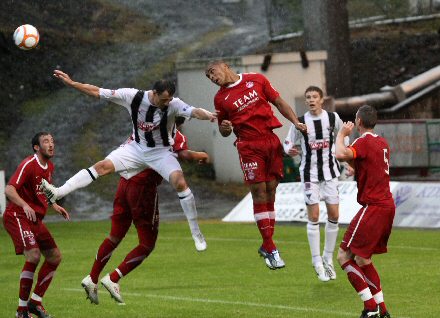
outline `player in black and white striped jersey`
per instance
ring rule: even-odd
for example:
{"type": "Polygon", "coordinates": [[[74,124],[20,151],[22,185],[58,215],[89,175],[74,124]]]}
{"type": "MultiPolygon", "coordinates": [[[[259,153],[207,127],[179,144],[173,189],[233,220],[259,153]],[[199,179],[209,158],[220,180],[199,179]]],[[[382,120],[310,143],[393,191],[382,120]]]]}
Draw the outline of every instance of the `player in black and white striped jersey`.
{"type": "Polygon", "coordinates": [[[152,168],[171,184],[177,192],[183,210],[188,220],[197,251],[202,251],[206,249],[206,242],[199,228],[197,221],[197,212],[194,197],[186,182],[180,165],[173,153],[171,147],[174,143],[171,133],[177,116],[214,121],[217,115],[202,108],[197,108],[187,104],[178,98],[174,98],[175,86],[173,82],[165,80],[156,81],[152,90],[144,91],[132,88],[123,88],[115,90],[105,89],[94,85],[77,82],[72,80],[69,75],[59,70],[55,70],[53,75],[65,84],[74,88],[87,95],[116,103],[126,108],[131,116],[133,131],[131,139],[110,153],[105,159],[98,162],[91,167],[80,171],[58,188],[43,180],[41,186],[49,201],[53,202],[80,188],[86,187],[100,176],[116,172],[126,179],[130,178],[146,168],[152,168]]]}
{"type": "Polygon", "coordinates": [[[339,202],[338,179],[340,175],[340,167],[335,155],[335,141],[338,130],[342,127],[342,122],[337,113],[325,111],[322,107],[324,101],[322,89],[315,86],[309,86],[305,92],[306,104],[310,110],[298,119],[307,125],[307,132],[299,132],[295,127],[291,127],[283,145],[286,153],[291,156],[302,155],[300,170],[301,180],[304,186],[304,197],[308,213],[307,233],[312,257],[312,264],[320,281],[327,281],[331,279],[337,279],[333,264],[333,255],[338,234],[339,202]],[[325,243],[322,257],[320,251],[319,200],[324,200],[326,204],[328,217],[325,228],[325,243]],[[296,148],[297,144],[301,144],[301,151],[296,148]]]}

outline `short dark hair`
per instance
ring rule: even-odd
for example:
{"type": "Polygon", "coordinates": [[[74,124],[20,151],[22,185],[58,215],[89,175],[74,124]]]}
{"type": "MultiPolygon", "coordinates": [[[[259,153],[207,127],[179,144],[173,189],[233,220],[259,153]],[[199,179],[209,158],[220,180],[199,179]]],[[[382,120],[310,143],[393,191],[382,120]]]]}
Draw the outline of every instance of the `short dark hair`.
{"type": "Polygon", "coordinates": [[[309,92],[315,91],[313,92],[318,92],[321,98],[325,97],[324,96],[324,94],[322,90],[322,89],[316,86],[309,86],[305,91],[304,95],[305,95],[309,92]]]}
{"type": "Polygon", "coordinates": [[[228,63],[227,63],[223,60],[213,60],[211,61],[206,65],[205,72],[209,70],[212,67],[217,65],[221,65],[223,64],[229,66],[228,63]]]}
{"type": "Polygon", "coordinates": [[[42,136],[51,135],[50,133],[45,131],[41,131],[41,132],[36,133],[32,139],[32,148],[35,153],[36,151],[34,147],[35,146],[40,146],[40,137],[42,136]]]}
{"type": "Polygon", "coordinates": [[[165,91],[167,91],[171,97],[175,92],[176,91],[176,87],[174,82],[169,80],[162,79],[154,83],[153,88],[153,90],[155,90],[157,94],[161,94],[165,91]]]}
{"type": "Polygon", "coordinates": [[[369,105],[364,105],[359,108],[357,112],[357,116],[361,121],[362,127],[369,129],[373,129],[375,126],[377,122],[377,112],[375,108],[369,105]]]}

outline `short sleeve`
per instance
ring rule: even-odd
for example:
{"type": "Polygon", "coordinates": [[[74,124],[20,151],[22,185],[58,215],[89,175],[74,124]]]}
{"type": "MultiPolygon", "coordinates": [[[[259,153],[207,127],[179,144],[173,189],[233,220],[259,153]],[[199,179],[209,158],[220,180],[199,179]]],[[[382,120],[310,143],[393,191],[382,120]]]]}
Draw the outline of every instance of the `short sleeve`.
{"type": "Polygon", "coordinates": [[[368,149],[367,150],[366,143],[366,139],[362,137],[358,138],[348,147],[353,151],[353,158],[356,159],[361,159],[366,157],[368,149]]]}
{"type": "Polygon", "coordinates": [[[263,91],[268,101],[270,101],[272,103],[280,96],[279,92],[275,89],[267,78],[263,75],[261,75],[263,79],[263,91]]]}
{"type": "Polygon", "coordinates": [[[216,94],[214,101],[214,106],[217,113],[217,120],[219,127],[223,120],[229,120],[229,117],[227,113],[219,101],[219,99],[216,94]]]}
{"type": "Polygon", "coordinates": [[[188,150],[187,142],[187,138],[178,130],[176,130],[176,134],[174,138],[173,150],[174,152],[178,152],[184,150],[188,150]]]}
{"type": "Polygon", "coordinates": [[[32,175],[33,173],[33,168],[31,162],[31,160],[26,160],[21,163],[12,176],[9,181],[8,184],[13,186],[18,190],[23,187],[23,186],[32,175]]]}
{"type": "Polygon", "coordinates": [[[170,104],[171,105],[176,108],[177,116],[181,116],[187,118],[191,118],[192,111],[196,108],[186,103],[180,99],[178,98],[173,98],[173,99],[170,104]]]}
{"type": "Polygon", "coordinates": [[[101,88],[100,87],[99,92],[100,99],[109,101],[125,107],[130,109],[130,106],[134,97],[138,91],[137,89],[133,88],[122,88],[114,90],[101,88]]]}

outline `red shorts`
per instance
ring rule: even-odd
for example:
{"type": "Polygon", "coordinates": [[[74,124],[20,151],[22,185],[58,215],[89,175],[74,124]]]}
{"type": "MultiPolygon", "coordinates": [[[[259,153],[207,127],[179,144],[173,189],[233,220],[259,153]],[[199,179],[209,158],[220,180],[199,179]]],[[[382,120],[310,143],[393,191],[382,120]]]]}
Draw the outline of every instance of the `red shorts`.
{"type": "Polygon", "coordinates": [[[48,250],[58,248],[51,234],[40,218],[35,223],[29,220],[24,213],[18,212],[6,211],[3,216],[3,223],[12,240],[15,247],[15,251],[17,255],[22,254],[26,250],[37,248],[41,250],[48,250]]]}
{"type": "Polygon", "coordinates": [[[345,251],[349,250],[356,255],[368,259],[374,254],[387,253],[387,244],[392,228],[395,212],[395,207],[371,205],[367,205],[366,207],[362,207],[352,220],[344,235],[343,239],[340,246],[345,251]]]}
{"type": "Polygon", "coordinates": [[[271,133],[254,140],[239,140],[236,144],[240,160],[241,168],[244,175],[244,181],[248,184],[252,184],[262,182],[266,182],[274,180],[279,180],[283,178],[283,150],[280,142],[277,136],[273,133],[271,133]]]}
{"type": "Polygon", "coordinates": [[[146,227],[151,228],[153,232],[157,232],[159,223],[159,214],[158,205],[157,186],[162,179],[158,174],[152,171],[151,177],[141,183],[135,182],[131,179],[127,180],[121,177],[114,200],[111,235],[122,239],[128,230],[132,222],[137,227],[146,227]]]}

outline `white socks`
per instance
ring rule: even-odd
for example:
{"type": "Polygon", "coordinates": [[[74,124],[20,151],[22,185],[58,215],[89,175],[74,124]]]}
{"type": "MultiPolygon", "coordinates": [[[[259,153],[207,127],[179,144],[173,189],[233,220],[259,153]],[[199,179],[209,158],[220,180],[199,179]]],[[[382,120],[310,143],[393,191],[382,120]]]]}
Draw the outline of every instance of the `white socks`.
{"type": "Polygon", "coordinates": [[[59,199],[76,190],[88,186],[92,182],[98,178],[99,176],[97,172],[93,166],[89,168],[81,170],[76,174],[65,182],[65,184],[57,189],[57,198],[59,199]]]}
{"type": "Polygon", "coordinates": [[[319,264],[322,265],[322,260],[320,252],[320,235],[319,224],[318,222],[314,222],[308,221],[307,226],[307,233],[312,259],[312,264],[315,265],[319,264]]]}
{"type": "Polygon", "coordinates": [[[194,195],[192,193],[189,187],[187,189],[181,192],[178,192],[178,194],[182,208],[189,224],[190,229],[192,234],[196,234],[200,233],[199,224],[198,226],[197,219],[197,212],[194,195]]]}
{"type": "Polygon", "coordinates": [[[327,220],[325,228],[325,243],[324,247],[323,256],[327,262],[333,264],[333,256],[339,229],[338,225],[338,221],[328,220],[327,220]]]}
{"type": "MultiPolygon", "coordinates": [[[[324,259],[329,263],[333,264],[333,256],[334,252],[339,229],[337,221],[327,220],[325,228],[325,242],[323,254],[324,259]]],[[[307,234],[311,253],[312,257],[312,261],[313,265],[318,264],[322,264],[322,260],[320,252],[320,230],[318,222],[314,222],[308,221],[307,226],[307,234]]]]}

